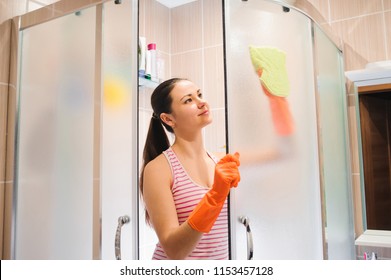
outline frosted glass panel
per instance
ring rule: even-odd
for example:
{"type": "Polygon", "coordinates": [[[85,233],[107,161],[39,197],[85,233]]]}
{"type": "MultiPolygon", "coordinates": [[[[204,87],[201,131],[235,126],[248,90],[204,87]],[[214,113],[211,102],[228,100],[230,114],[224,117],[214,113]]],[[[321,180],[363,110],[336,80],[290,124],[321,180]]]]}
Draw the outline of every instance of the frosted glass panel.
{"type": "Polygon", "coordinates": [[[282,6],[266,1],[242,1],[232,0],[226,2],[226,6],[227,88],[229,152],[239,151],[242,155],[241,180],[238,188],[232,192],[231,212],[232,228],[232,251],[234,259],[247,259],[245,227],[237,220],[241,216],[249,217],[254,241],[254,259],[319,259],[323,258],[318,148],[315,93],[311,30],[311,23],[308,18],[292,9],[288,12],[283,11],[282,6]],[[286,54],[286,67],[290,88],[287,100],[289,109],[293,118],[294,132],[284,137],[277,133],[273,121],[269,97],[265,94],[250,59],[249,46],[276,48],[286,54]],[[277,153],[277,157],[272,160],[261,159],[264,153],[277,153]]]}
{"type": "Polygon", "coordinates": [[[95,52],[95,8],[90,8],[76,14],[72,14],[22,31],[22,42],[19,93],[19,136],[17,146],[17,198],[15,244],[15,259],[92,259],[92,198],[93,174],[93,111],[95,52]]]}
{"type": "Polygon", "coordinates": [[[102,259],[115,259],[114,251],[115,235],[119,216],[128,215],[131,219],[130,223],[123,225],[121,243],[121,259],[132,259],[136,258],[135,252],[137,249],[135,245],[137,225],[137,162],[137,119],[135,115],[137,111],[137,73],[136,51],[137,45],[137,26],[134,21],[137,16],[136,9],[133,4],[138,1],[124,0],[120,6],[111,1],[104,4],[103,15],[103,82],[102,131],[102,253],[102,259]]]}
{"type": "Polygon", "coordinates": [[[315,48],[317,59],[317,76],[319,100],[319,111],[321,143],[321,151],[323,158],[323,178],[326,209],[326,237],[329,259],[355,259],[354,246],[354,230],[352,218],[351,200],[350,163],[347,151],[349,151],[346,138],[348,129],[347,125],[346,98],[344,78],[342,63],[342,56],[339,50],[331,42],[319,28],[315,27],[315,48]]]}

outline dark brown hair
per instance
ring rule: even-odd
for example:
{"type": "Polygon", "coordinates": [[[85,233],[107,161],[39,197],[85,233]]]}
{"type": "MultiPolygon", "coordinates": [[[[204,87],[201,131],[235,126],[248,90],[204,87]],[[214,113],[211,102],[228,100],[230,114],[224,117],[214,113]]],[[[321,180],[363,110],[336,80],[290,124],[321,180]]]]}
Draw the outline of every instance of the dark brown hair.
{"type": "MultiPolygon", "coordinates": [[[[172,128],[168,125],[161,121],[160,116],[161,113],[171,113],[172,98],[170,94],[176,83],[186,79],[178,78],[173,78],[160,83],[153,92],[151,98],[151,104],[153,111],[143,152],[143,161],[140,178],[140,193],[143,194],[143,179],[145,166],[151,161],[161,154],[164,151],[169,148],[170,144],[165,129],[173,134],[172,128]]],[[[146,221],[149,222],[149,217],[146,211],[146,221]]]]}

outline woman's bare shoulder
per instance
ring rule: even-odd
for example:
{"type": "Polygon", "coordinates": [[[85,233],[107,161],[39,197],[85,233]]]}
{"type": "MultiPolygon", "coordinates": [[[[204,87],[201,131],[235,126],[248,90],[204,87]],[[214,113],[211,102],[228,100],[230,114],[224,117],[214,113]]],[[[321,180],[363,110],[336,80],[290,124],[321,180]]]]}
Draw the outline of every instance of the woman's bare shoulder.
{"type": "Polygon", "coordinates": [[[173,178],[170,166],[167,160],[163,154],[161,154],[146,165],[144,169],[143,180],[143,196],[146,204],[151,203],[156,203],[156,199],[161,199],[162,195],[167,195],[171,193],[170,189],[172,188],[173,178]]]}
{"type": "Polygon", "coordinates": [[[151,161],[145,166],[144,175],[145,176],[152,176],[157,175],[161,177],[171,178],[171,170],[168,162],[164,154],[161,154],[151,161]]]}

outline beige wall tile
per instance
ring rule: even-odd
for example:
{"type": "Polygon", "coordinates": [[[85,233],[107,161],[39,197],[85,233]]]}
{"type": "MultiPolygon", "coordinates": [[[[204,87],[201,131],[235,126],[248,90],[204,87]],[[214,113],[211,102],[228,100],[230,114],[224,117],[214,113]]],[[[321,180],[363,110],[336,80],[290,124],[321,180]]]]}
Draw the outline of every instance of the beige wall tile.
{"type": "Polygon", "coordinates": [[[8,86],[0,84],[0,182],[3,182],[5,179],[5,166],[6,144],[6,138],[7,132],[6,134],[7,126],[7,115],[8,93],[8,86]]]}
{"type": "Polygon", "coordinates": [[[0,24],[6,20],[7,19],[11,17],[10,14],[10,12],[8,10],[7,0],[0,0],[0,24]]]}
{"type": "MultiPolygon", "coordinates": [[[[0,207],[0,240],[2,241],[3,239],[4,221],[4,208],[2,207],[0,207]]],[[[3,202],[5,197],[5,183],[0,181],[0,201],[3,202]]],[[[0,260],[3,260],[3,243],[4,242],[0,242],[0,260]]],[[[3,203],[0,203],[1,206],[3,206],[3,203]]]]}
{"type": "Polygon", "coordinates": [[[170,77],[170,33],[169,35],[170,27],[170,10],[154,0],[143,0],[139,2],[139,36],[146,37],[146,43],[156,43],[157,49],[158,76],[160,80],[164,80],[170,77]],[[152,17],[151,13],[155,14],[152,17]]]}
{"type": "Polygon", "coordinates": [[[356,237],[357,237],[362,234],[364,229],[363,222],[363,213],[362,196],[360,179],[360,175],[358,174],[353,174],[352,177],[352,188],[354,215],[354,224],[356,237]]]}
{"type": "Polygon", "coordinates": [[[203,23],[204,43],[204,47],[219,45],[223,43],[223,29],[222,6],[222,0],[203,0],[203,23]]]}
{"type": "Polygon", "coordinates": [[[197,1],[171,9],[171,53],[174,54],[191,50],[202,48],[202,1],[197,1]]]}
{"type": "Polygon", "coordinates": [[[359,158],[358,135],[358,131],[357,124],[358,126],[356,115],[356,109],[355,105],[356,101],[355,102],[356,97],[354,95],[350,94],[349,96],[348,94],[348,109],[349,127],[350,143],[351,153],[352,173],[360,173],[359,158]]]}
{"type": "Polygon", "coordinates": [[[329,0],[330,4],[330,15],[331,21],[338,20],[370,14],[382,11],[382,0],[369,0],[371,1],[365,0],[329,0]]]}
{"type": "Polygon", "coordinates": [[[182,54],[178,54],[172,55],[171,64],[171,69],[172,77],[186,78],[194,82],[200,89],[204,88],[202,74],[202,50],[198,50],[194,51],[188,52],[182,54]]]}
{"type": "Polygon", "coordinates": [[[365,57],[363,57],[354,51],[353,47],[345,43],[343,47],[345,67],[345,71],[355,70],[364,68],[368,61],[365,57]]]}
{"type": "Polygon", "coordinates": [[[26,13],[26,6],[27,0],[16,0],[18,1],[12,0],[0,0],[0,23],[15,16],[21,15],[25,13],[26,13]]]}
{"type": "Polygon", "coordinates": [[[206,99],[209,103],[212,108],[225,108],[224,91],[224,67],[223,46],[218,46],[216,47],[206,48],[204,51],[204,85],[203,89],[202,89],[206,99]]]}
{"type": "Polygon", "coordinates": [[[7,149],[6,158],[6,166],[5,181],[9,182],[13,182],[14,178],[14,162],[15,142],[16,114],[16,89],[13,87],[9,87],[8,96],[8,101],[7,124],[7,134],[6,151],[7,149]]]}
{"type": "Polygon", "coordinates": [[[170,55],[166,53],[158,51],[157,61],[157,65],[158,77],[160,81],[163,81],[169,78],[170,78],[171,74],[171,70],[170,72],[171,66],[170,55]]]}
{"type": "Polygon", "coordinates": [[[30,12],[39,9],[43,7],[57,2],[61,0],[27,0],[27,11],[25,12],[30,12]]]}
{"type": "Polygon", "coordinates": [[[145,0],[140,0],[139,3],[139,36],[141,36],[145,37],[145,14],[146,8],[145,10],[146,2],[145,0]]]}
{"type": "Polygon", "coordinates": [[[7,20],[2,24],[0,24],[0,63],[0,86],[9,83],[9,68],[10,52],[11,20],[7,20]]]}
{"type": "Polygon", "coordinates": [[[16,88],[17,80],[17,67],[18,67],[17,63],[17,59],[18,53],[17,54],[18,38],[19,38],[18,33],[18,18],[13,18],[11,22],[11,36],[10,57],[10,67],[9,80],[10,86],[16,88]]]}
{"type": "MultiPolygon", "coordinates": [[[[331,24],[332,29],[338,36],[342,38],[347,45],[350,46],[350,50],[354,52],[357,57],[357,60],[374,61],[384,60],[386,58],[383,17],[381,13],[337,22],[331,24]]],[[[349,70],[356,69],[351,66],[355,61],[348,61],[347,65],[349,70]]],[[[345,55],[350,55],[349,52],[345,52],[345,55]]],[[[354,57],[348,59],[354,60],[354,57]]]]}
{"type": "MultiPolygon", "coordinates": [[[[387,51],[387,55],[386,59],[391,60],[391,11],[384,13],[385,21],[385,32],[386,36],[387,51]]],[[[391,3],[391,0],[390,1],[391,3]]]]}
{"type": "Polygon", "coordinates": [[[38,22],[49,19],[51,18],[53,14],[53,10],[51,6],[50,7],[46,7],[27,14],[22,17],[21,22],[21,26],[22,28],[36,24],[38,22]]]}
{"type": "Polygon", "coordinates": [[[310,0],[307,2],[310,2],[314,7],[314,8],[318,10],[319,12],[328,23],[330,15],[329,8],[329,0],[310,0]]]}
{"type": "MultiPolygon", "coordinates": [[[[46,2],[48,6],[49,4],[53,4],[53,14],[55,15],[57,14],[62,15],[70,10],[74,10],[80,7],[84,6],[88,6],[95,2],[95,0],[88,0],[68,1],[64,1],[46,0],[48,1],[43,1],[46,2]]],[[[38,2],[41,3],[41,1],[38,2]]]]}
{"type": "Polygon", "coordinates": [[[35,2],[43,5],[47,5],[52,4],[56,2],[58,2],[61,0],[28,0],[28,1],[33,3],[35,2]]]}
{"type": "Polygon", "coordinates": [[[390,10],[391,10],[391,0],[383,0],[384,5],[384,9],[385,11],[390,10]]]}
{"type": "MultiPolygon", "coordinates": [[[[5,185],[5,190],[4,195],[5,197],[4,202],[5,200],[4,209],[4,225],[11,225],[12,221],[13,197],[13,182],[6,182],[5,185]]],[[[10,259],[11,257],[11,246],[12,234],[11,227],[5,227],[3,233],[3,259],[10,259]]]]}
{"type": "Polygon", "coordinates": [[[170,23],[169,19],[170,11],[167,7],[153,0],[145,0],[143,4],[145,9],[144,16],[144,23],[145,31],[144,35],[146,38],[146,43],[156,43],[157,50],[167,53],[171,52],[170,51],[170,35],[169,30],[170,23]]]}
{"type": "Polygon", "coordinates": [[[28,3],[27,12],[30,12],[41,8],[45,6],[44,4],[40,4],[35,2],[29,1],[28,3]]]}

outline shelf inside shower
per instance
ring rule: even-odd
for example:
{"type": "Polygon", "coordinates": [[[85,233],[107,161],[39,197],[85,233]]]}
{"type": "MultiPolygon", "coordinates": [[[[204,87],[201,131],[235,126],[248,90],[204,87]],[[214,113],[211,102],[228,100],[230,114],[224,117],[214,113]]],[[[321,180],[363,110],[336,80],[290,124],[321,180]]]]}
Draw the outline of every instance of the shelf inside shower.
{"type": "Polygon", "coordinates": [[[150,80],[143,77],[139,77],[139,87],[145,87],[154,89],[155,88],[159,85],[159,82],[150,80]]]}

